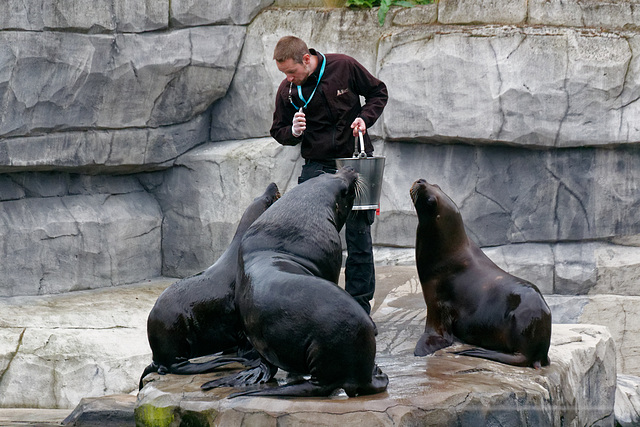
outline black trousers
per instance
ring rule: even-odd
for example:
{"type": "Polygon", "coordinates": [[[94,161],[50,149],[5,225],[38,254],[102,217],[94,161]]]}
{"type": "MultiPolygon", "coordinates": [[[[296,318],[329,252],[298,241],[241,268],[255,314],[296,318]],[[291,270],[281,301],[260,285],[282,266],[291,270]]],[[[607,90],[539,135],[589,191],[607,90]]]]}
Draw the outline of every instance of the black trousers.
{"type": "MultiPolygon", "coordinates": [[[[345,268],[345,289],[363,308],[369,315],[371,310],[370,301],[373,297],[375,289],[375,273],[371,232],[371,227],[375,218],[375,210],[352,210],[345,224],[345,237],[347,248],[347,256],[345,268]]],[[[335,161],[321,162],[307,161],[303,166],[301,174],[297,181],[300,183],[324,173],[336,173],[335,161]]]]}

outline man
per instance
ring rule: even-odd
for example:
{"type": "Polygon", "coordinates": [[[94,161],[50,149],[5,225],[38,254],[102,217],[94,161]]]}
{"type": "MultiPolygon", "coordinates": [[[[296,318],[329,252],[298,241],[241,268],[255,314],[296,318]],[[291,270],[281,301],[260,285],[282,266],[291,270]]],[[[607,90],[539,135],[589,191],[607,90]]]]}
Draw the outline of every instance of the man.
{"type": "MultiPolygon", "coordinates": [[[[378,119],[387,103],[388,96],[385,84],[373,76],[353,58],[340,54],[323,54],[313,49],[309,49],[304,41],[294,36],[280,38],[274,50],[274,58],[278,68],[286,77],[277,90],[274,116],[270,134],[282,145],[301,145],[301,153],[305,161],[298,183],[317,176],[325,172],[336,173],[336,158],[353,157],[357,132],[362,131],[367,155],[372,157],[373,149],[367,130],[378,119]],[[361,105],[360,96],[365,97],[365,105],[361,105]]],[[[346,223],[345,238],[347,245],[347,257],[345,269],[346,289],[369,315],[371,309],[370,304],[375,288],[375,275],[370,227],[375,217],[375,210],[354,210],[346,223]]]]}

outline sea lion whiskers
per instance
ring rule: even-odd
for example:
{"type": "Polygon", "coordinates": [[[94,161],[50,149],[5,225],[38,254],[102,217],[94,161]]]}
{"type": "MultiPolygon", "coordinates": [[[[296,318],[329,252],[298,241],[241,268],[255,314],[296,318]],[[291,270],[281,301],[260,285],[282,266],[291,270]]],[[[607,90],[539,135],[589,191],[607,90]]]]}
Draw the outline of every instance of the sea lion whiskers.
{"type": "Polygon", "coordinates": [[[364,180],[360,174],[358,174],[358,176],[355,182],[355,189],[356,199],[357,199],[368,192],[369,191],[369,187],[368,183],[364,180]]]}
{"type": "Polygon", "coordinates": [[[429,185],[429,184],[426,180],[422,179],[417,179],[412,185],[410,189],[410,195],[411,199],[414,204],[416,203],[421,185],[424,184],[429,185]]]}

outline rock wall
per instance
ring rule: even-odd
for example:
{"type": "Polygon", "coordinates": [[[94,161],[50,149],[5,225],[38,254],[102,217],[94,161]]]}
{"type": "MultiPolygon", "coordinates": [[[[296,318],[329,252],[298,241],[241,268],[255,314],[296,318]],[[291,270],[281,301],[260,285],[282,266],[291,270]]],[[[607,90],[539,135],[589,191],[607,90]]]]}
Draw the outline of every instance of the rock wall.
{"type": "MultiPolygon", "coordinates": [[[[640,4],[639,0],[441,0],[435,5],[391,9],[383,26],[378,26],[377,11],[327,8],[322,0],[175,0],[134,2],[129,0],[5,0],[5,13],[0,16],[0,257],[0,297],[9,300],[121,285],[163,276],[180,277],[204,270],[226,249],[245,206],[273,180],[284,192],[295,185],[301,162],[298,148],[280,146],[268,136],[276,87],[282,78],[271,58],[274,45],[281,36],[295,33],[323,52],[342,52],[353,56],[388,84],[391,100],[372,132],[377,154],[387,157],[381,208],[373,229],[377,263],[411,263],[417,221],[408,194],[412,181],[421,177],[440,185],[459,204],[469,233],[503,268],[540,286],[552,306],[555,322],[607,325],[615,342],[617,371],[640,376],[635,326],[640,323],[640,221],[640,4]]],[[[62,342],[49,342],[52,335],[38,324],[33,334],[11,327],[2,332],[9,355],[19,342],[32,351],[20,361],[43,378],[56,378],[40,361],[39,349],[77,357],[73,333],[62,342]]],[[[138,379],[115,361],[110,373],[121,370],[127,384],[109,384],[101,371],[94,389],[81,391],[81,395],[123,391],[138,379]]],[[[82,396],[65,396],[57,389],[38,406],[65,406],[82,396]]],[[[113,335],[103,343],[80,337],[100,352],[123,340],[116,323],[113,335]]],[[[0,358],[0,388],[24,381],[10,376],[0,358]]],[[[143,350],[131,348],[132,360],[144,365],[143,350]]],[[[110,310],[109,304],[94,308],[88,301],[89,310],[110,310]]]]}
{"type": "Polygon", "coordinates": [[[380,214],[373,228],[377,255],[389,248],[412,248],[416,222],[407,189],[420,176],[437,183],[460,205],[469,233],[498,264],[537,284],[547,294],[577,295],[596,294],[636,295],[640,273],[640,223],[635,219],[640,185],[640,70],[637,2],[561,1],[497,2],[441,1],[437,4],[410,8],[391,8],[384,26],[379,27],[375,10],[326,9],[322,2],[270,1],[215,2],[205,1],[145,3],[144,10],[124,0],[66,3],[37,0],[8,2],[11,12],[0,19],[2,70],[0,74],[0,236],[4,260],[0,296],[47,294],[131,283],[160,275],[181,277],[205,269],[224,251],[243,208],[271,180],[285,190],[293,186],[300,167],[297,148],[283,148],[268,137],[275,89],[282,77],[270,59],[274,44],[283,34],[297,34],[322,51],[340,51],[354,56],[386,82],[391,96],[386,111],[373,129],[377,153],[387,158],[380,214]]]}
{"type": "Polygon", "coordinates": [[[272,180],[284,191],[295,185],[300,166],[299,149],[280,146],[268,137],[275,90],[282,77],[271,59],[274,44],[283,35],[296,34],[321,51],[350,53],[389,85],[390,101],[380,121],[372,128],[377,154],[387,157],[380,214],[373,228],[377,254],[413,246],[416,218],[407,191],[417,177],[437,183],[459,204],[470,234],[498,263],[539,285],[548,294],[637,296],[640,273],[640,119],[640,1],[494,1],[442,0],[434,5],[391,9],[383,26],[378,26],[376,10],[325,8],[321,1],[249,0],[230,2],[214,0],[134,2],[119,0],[65,2],[45,0],[9,1],[0,22],[0,249],[3,259],[0,296],[37,295],[126,284],[161,275],[178,277],[204,270],[223,252],[244,208],[272,180]]]}

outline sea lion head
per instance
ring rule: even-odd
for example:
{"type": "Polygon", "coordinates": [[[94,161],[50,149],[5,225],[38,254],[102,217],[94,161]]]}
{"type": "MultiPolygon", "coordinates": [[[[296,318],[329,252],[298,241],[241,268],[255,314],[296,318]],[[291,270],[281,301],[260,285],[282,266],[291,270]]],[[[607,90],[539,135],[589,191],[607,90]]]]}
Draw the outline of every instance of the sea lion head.
{"type": "Polygon", "coordinates": [[[459,214],[459,209],[455,204],[441,189],[437,184],[431,184],[423,179],[418,179],[413,184],[410,190],[410,195],[419,217],[433,217],[438,215],[438,211],[444,208],[451,210],[459,214]]]}
{"type": "Polygon", "coordinates": [[[258,202],[262,201],[264,204],[264,211],[282,196],[276,184],[272,182],[267,187],[262,195],[255,198],[253,202],[258,202]]]}
{"type": "Polygon", "coordinates": [[[335,174],[331,175],[331,189],[335,197],[335,216],[333,219],[337,230],[341,230],[346,222],[348,216],[352,209],[359,183],[359,175],[352,166],[344,166],[335,174]]]}
{"type": "Polygon", "coordinates": [[[461,213],[454,201],[446,194],[442,190],[438,185],[429,183],[423,179],[418,179],[413,184],[410,190],[410,194],[417,213],[420,225],[424,226],[431,225],[446,229],[449,233],[454,230],[463,229],[461,213]]]}

